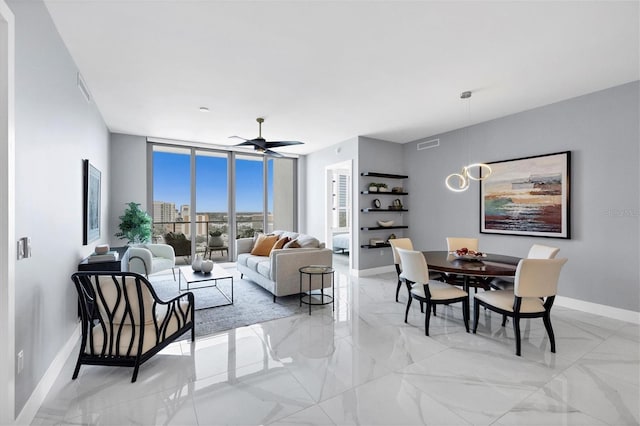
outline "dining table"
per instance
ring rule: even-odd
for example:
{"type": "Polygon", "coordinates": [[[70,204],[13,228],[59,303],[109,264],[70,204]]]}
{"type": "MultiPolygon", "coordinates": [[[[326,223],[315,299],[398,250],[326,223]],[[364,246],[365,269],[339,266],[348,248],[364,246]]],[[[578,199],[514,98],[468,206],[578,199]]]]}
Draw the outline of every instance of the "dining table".
{"type": "Polygon", "coordinates": [[[464,290],[468,292],[473,278],[482,287],[486,290],[490,289],[490,280],[495,277],[515,277],[517,266],[521,258],[512,256],[489,253],[484,253],[485,257],[469,258],[465,258],[457,257],[447,251],[422,251],[430,271],[435,271],[448,274],[463,276],[463,284],[464,290]]]}

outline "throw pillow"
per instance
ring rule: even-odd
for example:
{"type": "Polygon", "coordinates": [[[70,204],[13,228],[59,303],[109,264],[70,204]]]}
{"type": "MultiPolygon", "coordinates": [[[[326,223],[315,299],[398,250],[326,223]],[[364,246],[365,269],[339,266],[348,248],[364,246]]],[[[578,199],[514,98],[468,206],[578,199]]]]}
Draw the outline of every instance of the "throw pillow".
{"type": "Polygon", "coordinates": [[[287,237],[283,237],[278,239],[272,248],[272,250],[278,249],[282,249],[283,248],[285,244],[289,242],[289,238],[287,237]]]}
{"type": "Polygon", "coordinates": [[[294,248],[301,248],[300,244],[298,243],[297,239],[295,239],[290,241],[283,246],[283,248],[287,249],[294,248]]]}
{"type": "Polygon", "coordinates": [[[274,245],[277,241],[278,237],[274,235],[273,236],[260,234],[254,244],[253,248],[251,251],[251,255],[262,256],[269,256],[270,253],[274,245]]]}

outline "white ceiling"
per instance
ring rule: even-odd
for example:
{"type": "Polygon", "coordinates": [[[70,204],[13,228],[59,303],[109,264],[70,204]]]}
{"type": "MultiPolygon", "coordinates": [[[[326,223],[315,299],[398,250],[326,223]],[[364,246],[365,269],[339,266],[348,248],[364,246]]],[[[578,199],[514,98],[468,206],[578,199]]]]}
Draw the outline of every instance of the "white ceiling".
{"type": "Polygon", "coordinates": [[[263,135],[267,140],[302,140],[306,145],[279,150],[302,155],[359,135],[404,143],[464,126],[472,122],[481,122],[639,79],[639,2],[473,1],[237,1],[191,0],[45,0],[56,25],[81,72],[110,130],[114,132],[226,145],[238,143],[227,136],[257,137],[256,117],[264,116],[263,135]],[[464,90],[474,91],[470,105],[458,98],[464,90]],[[200,105],[210,108],[209,114],[197,111],[200,105]]]}

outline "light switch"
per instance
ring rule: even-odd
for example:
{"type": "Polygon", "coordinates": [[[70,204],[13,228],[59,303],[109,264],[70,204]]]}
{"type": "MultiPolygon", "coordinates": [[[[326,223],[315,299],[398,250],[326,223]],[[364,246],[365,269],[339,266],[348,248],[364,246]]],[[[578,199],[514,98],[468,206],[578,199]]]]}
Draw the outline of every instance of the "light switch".
{"type": "Polygon", "coordinates": [[[17,260],[20,260],[24,258],[24,243],[23,239],[19,239],[17,242],[17,260]]]}

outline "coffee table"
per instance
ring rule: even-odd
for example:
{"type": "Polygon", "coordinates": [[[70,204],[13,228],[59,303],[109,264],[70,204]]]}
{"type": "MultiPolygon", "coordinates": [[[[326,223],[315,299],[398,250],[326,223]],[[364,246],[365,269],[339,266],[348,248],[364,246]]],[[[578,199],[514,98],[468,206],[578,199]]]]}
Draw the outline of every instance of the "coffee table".
{"type": "Polygon", "coordinates": [[[214,264],[213,270],[209,273],[198,272],[194,271],[191,266],[185,266],[179,267],[179,291],[187,291],[200,289],[204,288],[215,287],[229,303],[225,303],[216,305],[196,308],[199,310],[231,305],[234,304],[233,275],[217,264],[214,264]],[[231,281],[231,296],[229,297],[218,285],[218,280],[224,280],[227,279],[231,281]],[[186,287],[183,288],[182,281],[186,282],[186,287]],[[209,283],[205,285],[198,285],[201,283],[209,283]]]}

